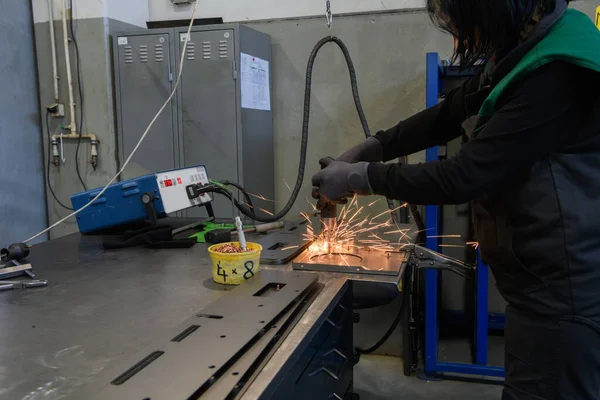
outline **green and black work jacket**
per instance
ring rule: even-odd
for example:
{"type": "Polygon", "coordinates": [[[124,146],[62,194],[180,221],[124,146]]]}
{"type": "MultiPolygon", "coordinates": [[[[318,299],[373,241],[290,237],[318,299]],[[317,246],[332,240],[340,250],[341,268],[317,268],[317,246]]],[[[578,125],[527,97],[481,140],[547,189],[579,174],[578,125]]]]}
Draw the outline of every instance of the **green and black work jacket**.
{"type": "Polygon", "coordinates": [[[369,165],[369,179],[375,193],[415,204],[460,204],[472,201],[475,230],[485,260],[491,267],[501,293],[509,303],[522,309],[549,316],[576,315],[600,321],[600,32],[588,17],[575,10],[563,10],[542,20],[526,42],[449,94],[443,102],[404,121],[393,128],[376,136],[383,146],[386,161],[448,142],[465,134],[465,126],[470,137],[457,155],[448,159],[416,165],[374,164],[369,165]]]}

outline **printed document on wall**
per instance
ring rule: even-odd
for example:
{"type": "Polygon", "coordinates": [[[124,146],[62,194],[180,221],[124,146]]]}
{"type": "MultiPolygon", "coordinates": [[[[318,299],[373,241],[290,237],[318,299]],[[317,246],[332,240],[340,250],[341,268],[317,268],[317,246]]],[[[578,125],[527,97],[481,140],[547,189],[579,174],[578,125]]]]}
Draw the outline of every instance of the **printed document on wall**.
{"type": "Polygon", "coordinates": [[[253,56],[241,53],[241,100],[243,108],[270,111],[271,109],[269,71],[269,62],[253,56]]]}

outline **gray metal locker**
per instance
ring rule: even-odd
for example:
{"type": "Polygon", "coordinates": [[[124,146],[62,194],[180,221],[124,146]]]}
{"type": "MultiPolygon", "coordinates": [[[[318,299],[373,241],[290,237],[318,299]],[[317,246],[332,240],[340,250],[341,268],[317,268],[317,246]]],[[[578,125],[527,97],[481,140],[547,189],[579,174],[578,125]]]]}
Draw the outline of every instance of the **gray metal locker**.
{"type": "MultiPolygon", "coordinates": [[[[180,88],[172,103],[161,116],[132,161],[123,178],[130,178],[157,171],[197,165],[205,165],[211,178],[239,183],[252,193],[274,200],[274,145],[272,111],[270,102],[271,86],[271,40],[269,36],[239,24],[194,27],[189,38],[180,88]],[[248,91],[242,90],[240,64],[242,53],[269,67],[254,71],[265,84],[269,98],[262,102],[263,107],[242,106],[242,94],[248,100],[248,91]]],[[[167,98],[176,80],[182,51],[187,37],[187,28],[162,30],[140,30],[114,35],[113,40],[119,147],[121,164],[130,153],[153,116],[167,98]]],[[[232,218],[234,211],[229,200],[216,194],[213,207],[218,218],[232,218]]],[[[274,212],[274,203],[256,200],[258,207],[274,212]]],[[[187,210],[186,215],[191,217],[206,216],[204,209],[187,210]]]]}
{"type": "MultiPolygon", "coordinates": [[[[174,52],[173,45],[174,30],[157,30],[118,34],[113,37],[114,62],[115,68],[116,105],[119,145],[119,156],[121,165],[131,153],[147,126],[168,97],[174,86],[173,65],[174,52]]],[[[178,158],[177,123],[175,101],[171,102],[157,120],[121,178],[126,179],[160,171],[178,168],[178,158]]]]}
{"type": "MultiPolygon", "coordinates": [[[[237,156],[238,152],[236,111],[236,83],[234,75],[234,55],[233,32],[230,28],[221,30],[192,32],[187,46],[184,69],[180,90],[180,113],[181,161],[184,166],[204,164],[210,177],[219,181],[226,180],[239,182],[237,156]]],[[[231,217],[231,202],[218,194],[212,204],[216,217],[231,217]]],[[[179,51],[182,51],[186,34],[180,32],[179,51]]],[[[198,216],[198,210],[189,210],[188,215],[198,216]]]]}
{"type": "MultiPolygon", "coordinates": [[[[271,40],[269,36],[239,24],[228,24],[216,26],[194,27],[189,38],[179,100],[180,107],[179,128],[181,164],[185,166],[203,163],[212,179],[233,181],[239,183],[252,193],[261,195],[269,199],[274,199],[274,146],[272,113],[270,103],[267,110],[242,107],[242,91],[240,65],[242,53],[265,61],[271,66],[271,40]]],[[[232,206],[228,200],[217,195],[213,206],[217,217],[228,218],[232,217],[232,206]]],[[[179,28],[178,33],[178,63],[186,38],[187,29],[179,28]]],[[[259,207],[274,212],[274,203],[257,201],[259,207]]],[[[269,68],[266,78],[270,89],[272,68],[269,68]]],[[[200,212],[195,210],[187,213],[196,216],[200,212]]]]}

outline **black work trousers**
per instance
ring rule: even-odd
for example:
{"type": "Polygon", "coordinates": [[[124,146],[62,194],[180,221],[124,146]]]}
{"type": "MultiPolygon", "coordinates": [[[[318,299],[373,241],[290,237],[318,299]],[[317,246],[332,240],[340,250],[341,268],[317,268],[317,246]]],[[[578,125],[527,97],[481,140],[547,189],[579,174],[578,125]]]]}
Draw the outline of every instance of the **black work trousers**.
{"type": "Polygon", "coordinates": [[[520,310],[508,305],[506,312],[505,345],[505,358],[506,380],[502,400],[600,400],[600,326],[591,320],[575,316],[567,316],[560,318],[551,318],[520,310]]]}

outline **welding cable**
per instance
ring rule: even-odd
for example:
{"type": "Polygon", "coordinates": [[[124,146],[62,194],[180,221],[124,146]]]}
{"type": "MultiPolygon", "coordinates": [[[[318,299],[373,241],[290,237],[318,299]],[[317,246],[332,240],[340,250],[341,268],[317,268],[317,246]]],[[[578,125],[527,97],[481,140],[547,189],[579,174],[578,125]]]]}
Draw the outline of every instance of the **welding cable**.
{"type": "MultiPolygon", "coordinates": [[[[312,51],[307,64],[303,115],[302,138],[299,164],[296,184],[288,201],[282,210],[276,214],[269,216],[257,215],[254,210],[244,205],[239,204],[228,192],[219,190],[214,192],[228,197],[243,214],[255,221],[266,223],[274,222],[283,219],[294,205],[297,199],[303,183],[305,171],[310,117],[312,86],[312,77],[315,60],[321,48],[327,43],[332,42],[336,44],[341,50],[345,58],[348,69],[355,106],[366,138],[371,136],[370,129],[361,103],[355,67],[347,47],[342,40],[334,36],[327,36],[319,41],[315,46],[312,51]]],[[[411,204],[409,207],[419,231],[424,232],[425,228],[424,224],[417,206],[411,204]]],[[[392,200],[387,199],[388,207],[392,210],[396,208],[392,200]]],[[[394,222],[399,223],[397,213],[393,212],[392,217],[394,222]]],[[[242,187],[237,185],[238,189],[242,187]]]]}
{"type": "Polygon", "coordinates": [[[50,128],[49,123],[50,125],[50,114],[48,111],[46,114],[46,130],[48,142],[48,163],[46,171],[46,177],[47,185],[52,196],[59,206],[69,211],[73,211],[73,209],[67,206],[63,203],[59,199],[53,189],[51,184],[50,177],[50,167],[52,156],[52,148],[50,128]]]}
{"type": "Polygon", "coordinates": [[[84,104],[83,85],[81,69],[81,59],[78,45],[75,34],[74,23],[74,18],[73,0],[70,0],[69,4],[70,4],[71,13],[69,25],[71,37],[74,46],[76,59],[76,66],[78,87],[78,91],[80,100],[78,105],[80,110],[79,122],[79,126],[77,129],[78,136],[75,154],[75,165],[76,173],[84,191],[88,190],[84,180],[81,175],[79,163],[79,153],[81,145],[85,114],[84,113],[84,104]]]}
{"type": "MultiPolygon", "coordinates": [[[[391,325],[382,338],[373,346],[367,349],[363,349],[356,347],[355,349],[358,354],[370,354],[376,351],[388,340],[399,325],[401,321],[406,307],[406,303],[408,303],[407,295],[406,292],[402,299],[402,303],[399,311],[391,325]]],[[[466,279],[471,279],[469,274],[473,270],[466,266],[463,270],[456,267],[444,265],[437,267],[433,267],[428,265],[423,267],[417,267],[417,270],[423,270],[432,268],[451,272],[466,279]]]]}
{"type": "MultiPolygon", "coordinates": [[[[149,124],[134,148],[117,173],[100,191],[97,195],[81,208],[71,213],[45,229],[24,241],[22,243],[28,243],[32,241],[80,213],[89,207],[104,194],[107,190],[118,178],[125,170],[158,119],[162,113],[171,102],[177,91],[180,83],[186,58],[186,50],[189,42],[187,39],[183,45],[177,77],[175,84],[170,94],[149,124]]],[[[193,10],[191,19],[188,27],[187,34],[189,36],[193,27],[200,0],[197,0],[193,10]]]]}
{"type": "Polygon", "coordinates": [[[243,195],[245,199],[246,204],[252,209],[254,209],[254,205],[253,204],[249,193],[240,185],[234,182],[226,181],[222,181],[221,183],[226,186],[232,186],[239,190],[243,195]]]}
{"type": "Polygon", "coordinates": [[[401,305],[398,313],[391,325],[384,335],[376,344],[371,347],[367,349],[363,349],[356,347],[355,349],[358,354],[370,354],[374,352],[380,348],[391,336],[395,330],[399,325],[401,321],[406,307],[407,302],[407,296],[403,296],[401,305]]]}

